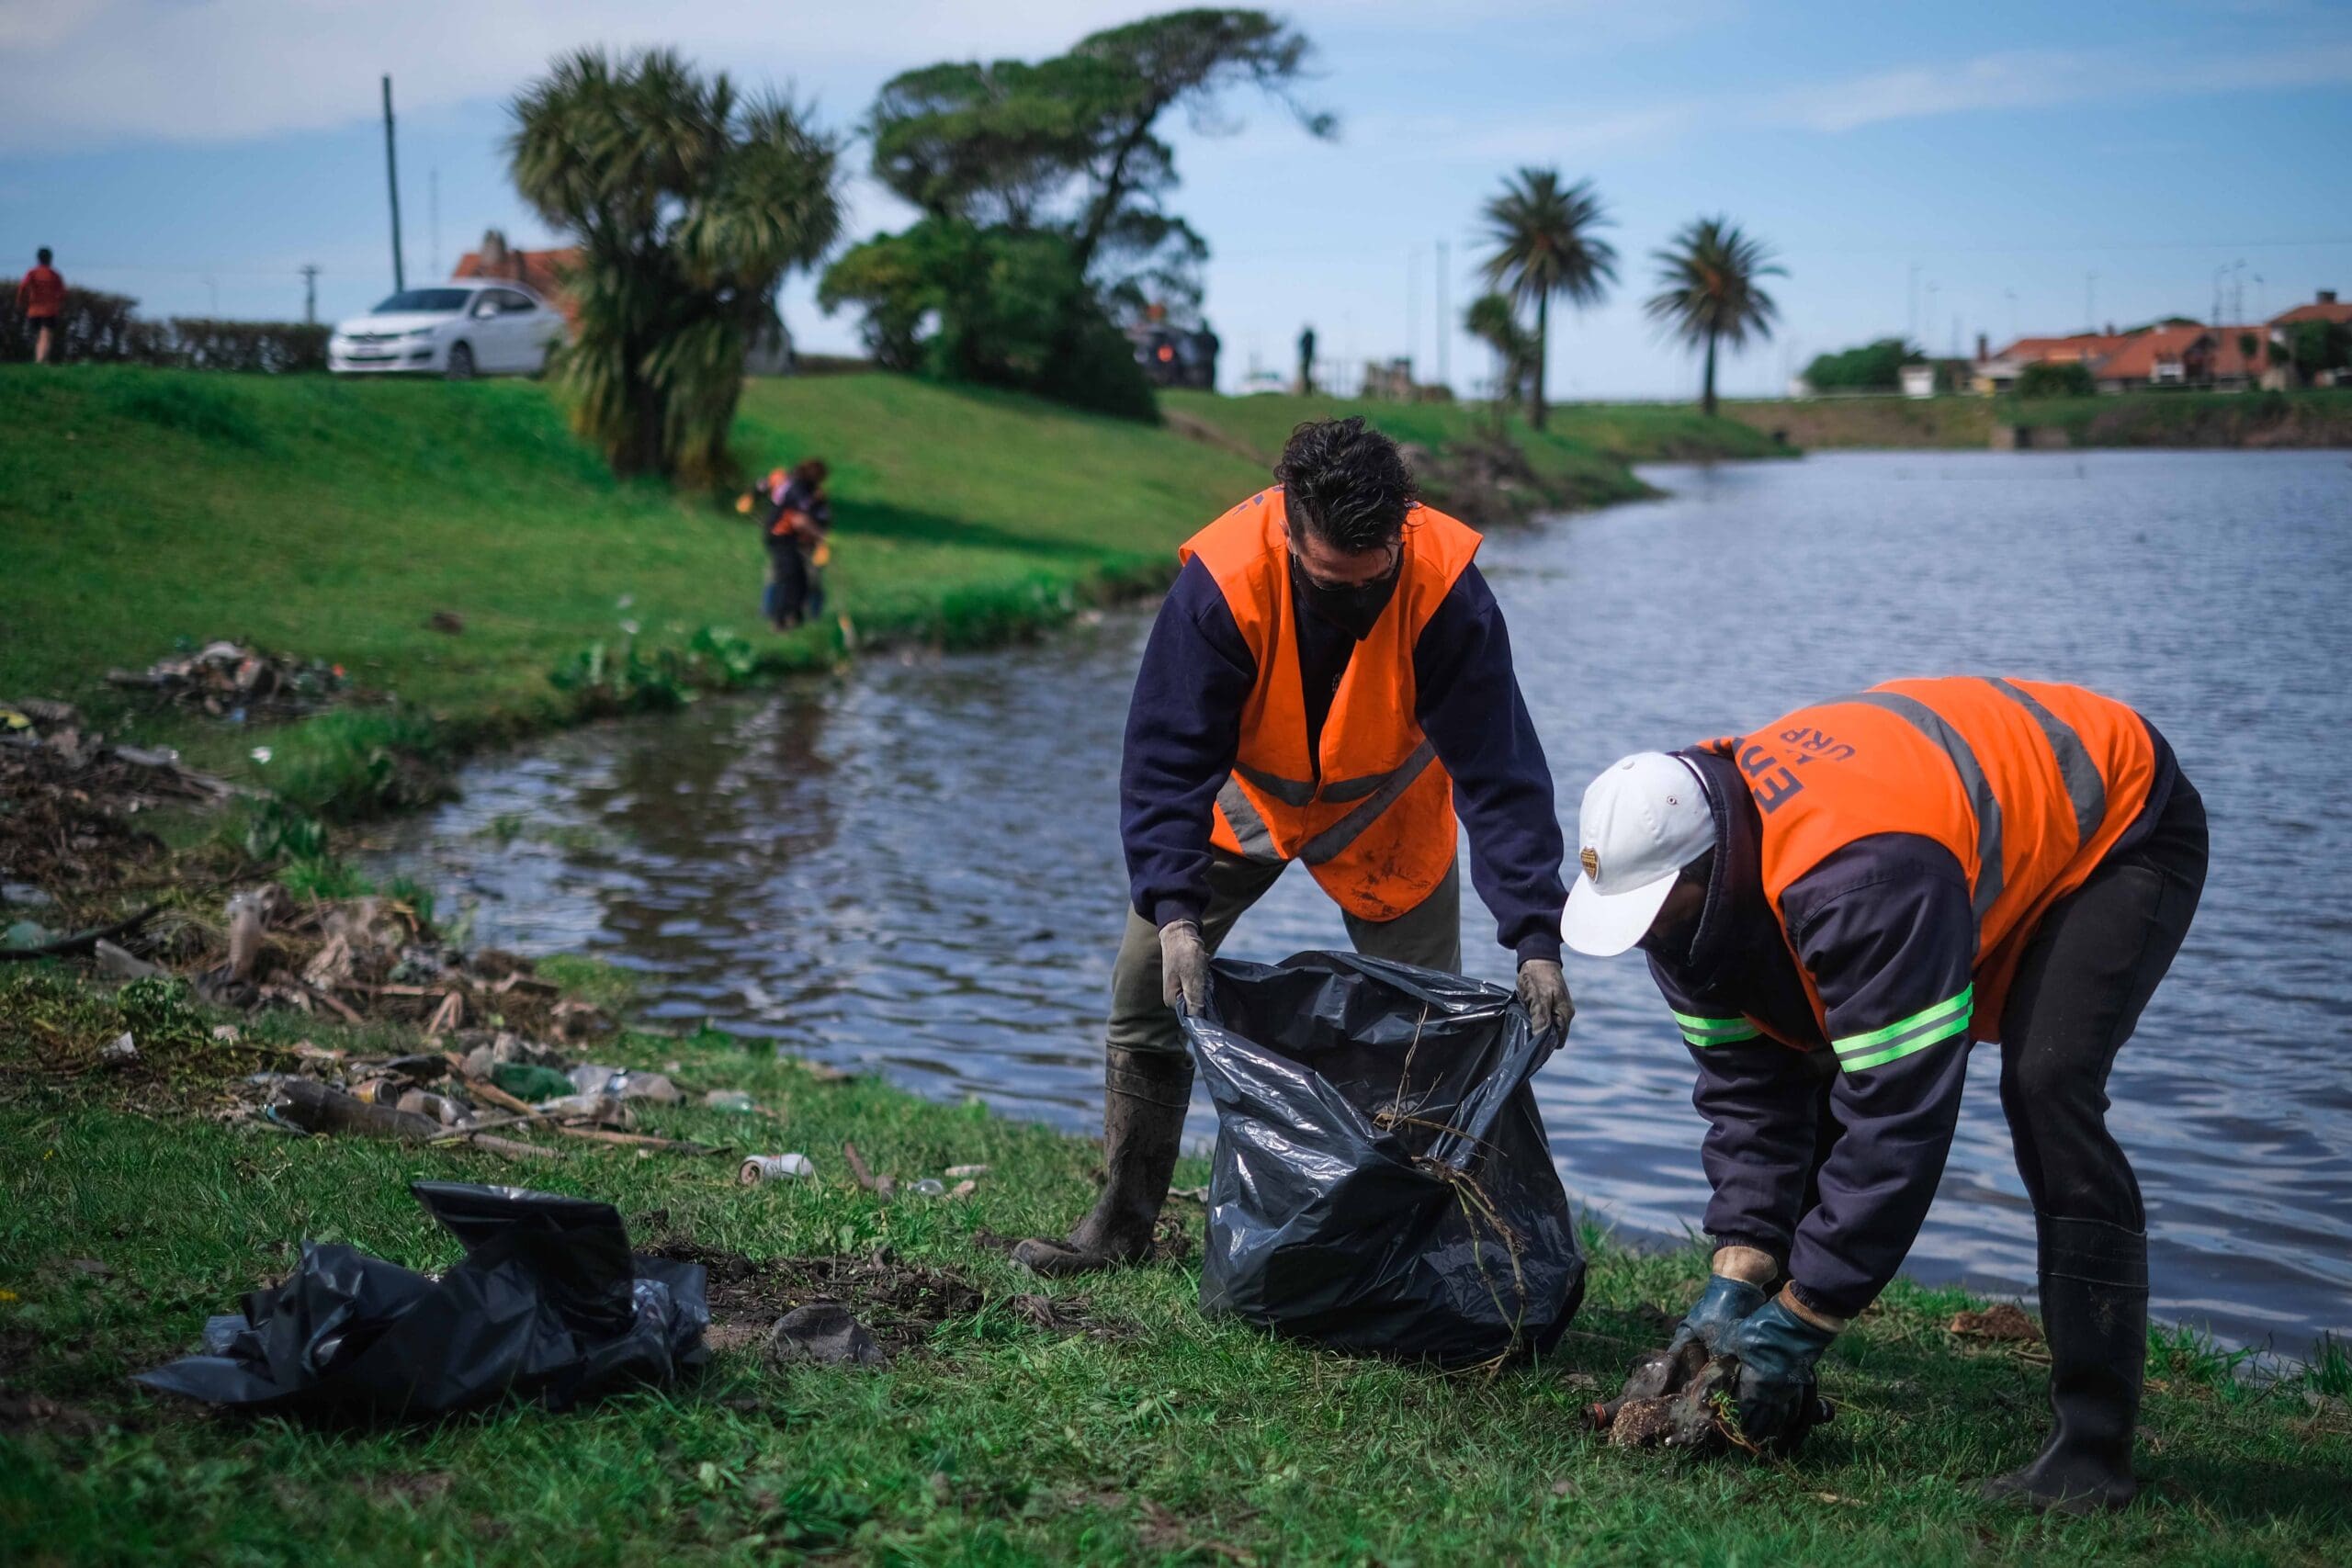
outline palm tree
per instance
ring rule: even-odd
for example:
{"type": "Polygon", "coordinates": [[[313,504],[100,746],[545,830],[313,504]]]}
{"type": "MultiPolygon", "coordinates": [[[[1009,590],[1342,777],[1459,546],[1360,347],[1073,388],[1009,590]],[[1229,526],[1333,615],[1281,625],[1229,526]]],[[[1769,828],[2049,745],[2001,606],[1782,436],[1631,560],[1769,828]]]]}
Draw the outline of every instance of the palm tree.
{"type": "Polygon", "coordinates": [[[1718,341],[1740,347],[1751,336],[1769,341],[1778,307],[1757,282],[1764,276],[1786,276],[1785,269],[1770,262],[1770,252],[1724,218],[1695,220],[1654,255],[1663,288],[1645,302],[1646,313],[1688,344],[1704,346],[1702,409],[1709,417],[1716,412],[1715,374],[1718,341]]]}
{"type": "Polygon", "coordinates": [[[1556,171],[1523,167],[1483,209],[1495,250],[1483,265],[1486,281],[1505,291],[1515,306],[1534,305],[1534,360],[1527,384],[1531,424],[1540,430],[1545,423],[1544,371],[1548,350],[1548,306],[1555,294],[1584,307],[1601,300],[1607,285],[1615,281],[1616,251],[1593,231],[1611,223],[1589,179],[1563,187],[1556,171]]]}
{"type": "Polygon", "coordinates": [[[593,48],[564,57],[514,101],[510,160],[516,188],[545,219],[577,237],[582,259],[567,282],[580,308],[576,338],[557,367],[572,395],[573,422],[620,474],[645,472],[715,483],[728,466],[726,441],[741,387],[744,353],[754,335],[777,324],[773,299],[786,270],[814,264],[840,231],[836,143],[814,129],[803,110],[779,96],[743,100],[724,74],[705,78],[669,51],[647,51],[615,61],[593,48]]]}
{"type": "Polygon", "coordinates": [[[1520,322],[1507,296],[1490,291],[1476,299],[1464,311],[1463,326],[1470,333],[1487,344],[1495,353],[1498,371],[1497,403],[1516,402],[1523,397],[1527,380],[1536,360],[1533,338],[1520,322]]]}

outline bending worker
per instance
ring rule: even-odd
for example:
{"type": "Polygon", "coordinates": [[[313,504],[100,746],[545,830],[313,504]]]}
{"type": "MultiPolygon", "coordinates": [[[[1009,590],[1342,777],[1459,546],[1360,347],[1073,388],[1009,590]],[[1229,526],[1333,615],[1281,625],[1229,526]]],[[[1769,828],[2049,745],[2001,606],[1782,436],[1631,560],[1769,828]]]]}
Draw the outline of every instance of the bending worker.
{"type": "Polygon", "coordinates": [[[1935,1194],[1953,1134],[1972,1040],[2001,1043],[2000,1096],[2035,1217],[2055,1427],[2036,1461],[1984,1490],[2074,1511],[2124,1505],[2135,1493],[2131,1456],[2146,1348],[2147,1269],[2143,1206],[2131,1165],[2105,1125],[2108,1071],[2188,930],[2207,869],[2203,804],[2161,736],[2132,708],[2077,687],[1999,678],[1898,681],[1781,717],[1747,736],[1623,759],[1594,781],[1582,801],[1579,878],[1566,911],[1567,943],[1597,956],[1640,945],[1697,1064],[1714,1277],[1676,1336],[1739,1358],[1738,1409],[1746,1436],[1764,1442],[1787,1427],[1818,1356],[1900,1268],[1935,1194]]]}
{"type": "Polygon", "coordinates": [[[1558,959],[1563,847],[1548,768],[1515,678],[1504,618],[1472,560],[1481,538],[1463,523],[1422,505],[1395,443],[1353,418],[1300,425],[1288,441],[1271,488],[1238,505],[1182,547],[1182,574],[1160,610],[1143,658],[1129,713],[1122,770],[1122,825],[1132,902],[1114,970],[1105,1076],[1106,1184],[1094,1209],[1065,1242],[1026,1240],[1014,1256],[1038,1273],[1067,1274],[1147,1258],[1177,1154],[1193,1076],[1173,1006],[1200,1010],[1208,998],[1208,960],[1238,918],[1298,859],[1340,907],[1359,952],[1449,972],[1461,966],[1456,808],[1468,825],[1473,880],[1520,961],[1518,989],[1538,1030],[1565,1031],[1573,1011],[1558,959]]]}

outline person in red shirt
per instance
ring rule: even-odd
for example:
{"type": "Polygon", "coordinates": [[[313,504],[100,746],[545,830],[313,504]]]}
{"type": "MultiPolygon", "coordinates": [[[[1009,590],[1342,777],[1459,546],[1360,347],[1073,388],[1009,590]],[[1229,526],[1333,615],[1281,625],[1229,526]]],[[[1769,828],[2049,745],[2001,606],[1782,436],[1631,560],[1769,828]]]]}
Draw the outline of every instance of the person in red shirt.
{"type": "Polygon", "coordinates": [[[44,246],[38,251],[37,265],[25,275],[17,288],[16,302],[35,337],[34,363],[48,364],[54,355],[57,321],[64,300],[65,286],[60,274],[51,267],[51,251],[44,246]]]}

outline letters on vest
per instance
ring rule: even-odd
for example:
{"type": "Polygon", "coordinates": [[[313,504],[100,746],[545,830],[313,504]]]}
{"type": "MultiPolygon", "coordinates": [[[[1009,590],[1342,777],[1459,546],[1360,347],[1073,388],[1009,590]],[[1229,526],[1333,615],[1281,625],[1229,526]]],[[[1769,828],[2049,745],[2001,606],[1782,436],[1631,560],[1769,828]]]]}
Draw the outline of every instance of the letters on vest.
{"type": "MultiPolygon", "coordinates": [[[[1736,763],[1759,813],[1763,889],[1787,939],[1781,897],[1790,886],[1843,846],[1877,834],[1911,833],[1946,845],[1969,878],[1977,939],[1972,1034],[1997,1041],[2005,997],[2022,947],[2047,908],[2085,881],[2147,803],[2155,751],[2143,719],[2126,705],[2075,686],[1996,678],[1955,677],[1888,682],[1854,695],[1800,710],[1748,735],[1709,743],[1736,763]]],[[[1812,994],[1815,1011],[1828,1032],[1819,997],[1812,994]]]]}
{"type": "Polygon", "coordinates": [[[1244,708],[1236,765],[1218,794],[1211,841],[1227,852],[1263,861],[1304,860],[1320,886],[1345,909],[1363,919],[1390,920],[1414,908],[1440,884],[1454,863],[1458,833],[1451,780],[1418,722],[1413,652],[1422,630],[1475,556],[1481,537],[1463,523],[1426,507],[1416,507],[1406,519],[1397,587],[1370,636],[1357,644],[1331,702],[1316,755],[1309,756],[1290,584],[1286,516],[1278,487],[1237,506],[1182,547],[1183,560],[1200,559],[1216,583],[1255,661],[1256,682],[1244,708]]]}

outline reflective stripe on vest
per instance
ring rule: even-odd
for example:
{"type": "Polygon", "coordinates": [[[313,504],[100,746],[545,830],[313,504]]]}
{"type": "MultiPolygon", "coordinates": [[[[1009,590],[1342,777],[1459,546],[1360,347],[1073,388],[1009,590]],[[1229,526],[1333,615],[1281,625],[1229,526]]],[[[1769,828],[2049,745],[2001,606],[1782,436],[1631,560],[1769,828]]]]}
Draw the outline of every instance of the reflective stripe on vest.
{"type": "Polygon", "coordinates": [[[1915,727],[1943,750],[1957,770],[1977,819],[1977,885],[1973,899],[1973,912],[1981,924],[1998,898],[2004,879],[2002,808],[1971,746],[1939,714],[1916,699],[1896,693],[1869,691],[1838,700],[1864,704],[1890,711],[1915,727]]]}
{"type": "Polygon", "coordinates": [[[2078,734],[2037,699],[2004,678],[1987,678],[1994,688],[2029,710],[2051,745],[2075,810],[2078,843],[2087,843],[2096,836],[2107,812],[2106,784],[2078,734]]]}

